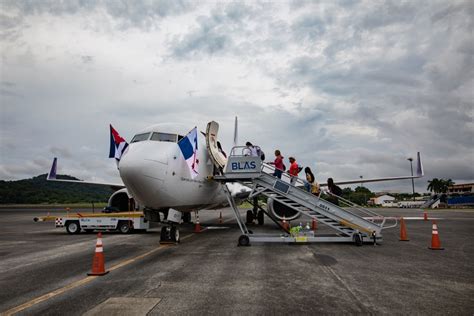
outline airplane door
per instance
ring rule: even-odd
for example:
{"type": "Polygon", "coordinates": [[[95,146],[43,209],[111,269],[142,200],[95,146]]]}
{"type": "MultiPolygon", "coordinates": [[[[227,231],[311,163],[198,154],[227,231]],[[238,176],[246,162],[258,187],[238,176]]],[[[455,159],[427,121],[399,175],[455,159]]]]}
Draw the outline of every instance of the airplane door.
{"type": "Polygon", "coordinates": [[[211,160],[216,167],[222,170],[226,164],[227,159],[219,150],[217,144],[217,136],[219,128],[219,123],[212,121],[207,124],[206,133],[206,146],[210,156],[211,160]]]}

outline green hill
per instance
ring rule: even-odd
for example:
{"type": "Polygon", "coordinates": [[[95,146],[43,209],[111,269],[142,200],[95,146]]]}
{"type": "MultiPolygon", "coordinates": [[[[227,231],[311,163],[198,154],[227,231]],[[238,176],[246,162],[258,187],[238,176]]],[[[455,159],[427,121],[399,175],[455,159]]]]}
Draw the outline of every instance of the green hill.
{"type": "MultiPolygon", "coordinates": [[[[63,203],[79,203],[102,202],[106,202],[110,196],[114,191],[110,188],[96,185],[68,183],[54,182],[46,180],[46,173],[29,179],[14,181],[6,181],[0,180],[0,204],[35,204],[46,203],[50,204],[63,203]]],[[[65,175],[58,175],[57,179],[79,180],[76,178],[65,175]]]]}

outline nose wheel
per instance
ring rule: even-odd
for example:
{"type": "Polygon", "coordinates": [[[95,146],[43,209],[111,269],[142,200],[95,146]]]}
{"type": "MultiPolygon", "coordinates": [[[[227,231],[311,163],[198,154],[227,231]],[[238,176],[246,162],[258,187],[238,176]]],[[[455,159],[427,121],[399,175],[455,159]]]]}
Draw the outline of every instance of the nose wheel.
{"type": "Polygon", "coordinates": [[[161,230],[160,239],[160,243],[179,243],[180,241],[180,236],[178,228],[174,226],[163,226],[161,230]]]}

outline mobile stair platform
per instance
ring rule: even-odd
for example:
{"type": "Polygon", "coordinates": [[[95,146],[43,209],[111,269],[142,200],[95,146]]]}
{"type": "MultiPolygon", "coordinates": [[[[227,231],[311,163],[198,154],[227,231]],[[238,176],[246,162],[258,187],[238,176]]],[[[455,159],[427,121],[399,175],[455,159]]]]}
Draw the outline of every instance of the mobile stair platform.
{"type": "MultiPolygon", "coordinates": [[[[254,242],[289,243],[336,242],[353,242],[359,246],[364,243],[382,243],[382,229],[396,227],[397,221],[393,217],[395,224],[386,226],[386,218],[374,212],[357,205],[340,197],[333,196],[339,203],[349,206],[344,208],[305,190],[303,182],[300,178],[291,184],[291,176],[287,173],[283,172],[281,180],[274,176],[274,167],[264,162],[258,157],[248,155],[248,149],[243,146],[235,146],[225,162],[221,157],[215,160],[210,149],[211,159],[219,170],[220,174],[213,176],[214,180],[221,182],[242,233],[237,244],[241,246],[247,246],[254,242]],[[335,234],[318,235],[308,231],[295,234],[287,232],[279,235],[273,234],[253,234],[247,227],[241,216],[233,197],[225,184],[228,182],[237,182],[252,189],[249,198],[263,195],[285,205],[299,213],[333,229],[335,234]]],[[[330,192],[324,192],[331,197],[330,192]]]]}

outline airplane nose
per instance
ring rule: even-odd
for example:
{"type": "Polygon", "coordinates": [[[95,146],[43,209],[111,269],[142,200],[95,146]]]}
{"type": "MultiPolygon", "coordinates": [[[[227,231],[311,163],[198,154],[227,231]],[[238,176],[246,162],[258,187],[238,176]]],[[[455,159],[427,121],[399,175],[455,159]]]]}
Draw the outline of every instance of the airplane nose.
{"type": "Polygon", "coordinates": [[[134,198],[142,202],[147,206],[152,207],[160,198],[160,188],[163,188],[168,164],[167,155],[164,151],[157,152],[151,148],[145,142],[142,144],[132,144],[129,149],[126,155],[123,156],[119,164],[119,169],[120,175],[126,187],[134,198]]]}

